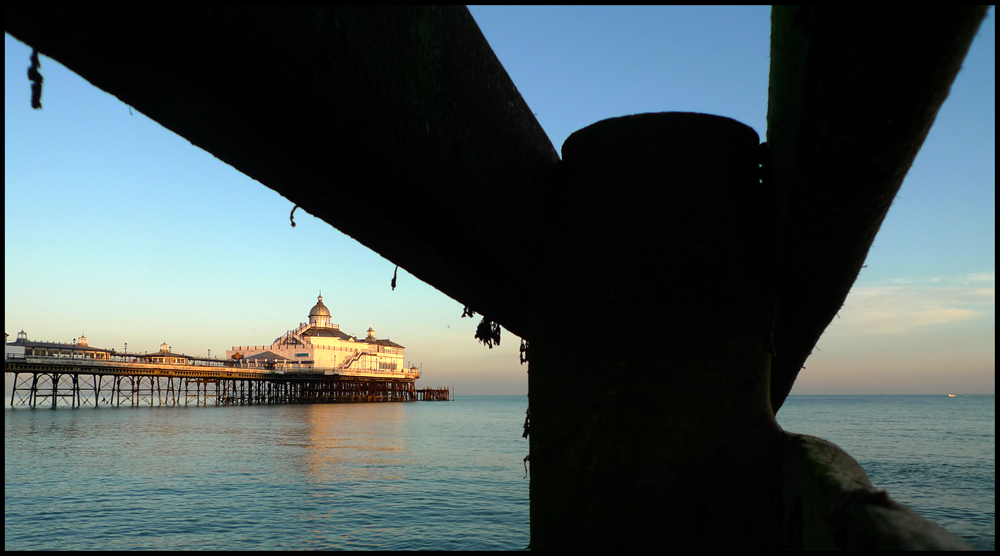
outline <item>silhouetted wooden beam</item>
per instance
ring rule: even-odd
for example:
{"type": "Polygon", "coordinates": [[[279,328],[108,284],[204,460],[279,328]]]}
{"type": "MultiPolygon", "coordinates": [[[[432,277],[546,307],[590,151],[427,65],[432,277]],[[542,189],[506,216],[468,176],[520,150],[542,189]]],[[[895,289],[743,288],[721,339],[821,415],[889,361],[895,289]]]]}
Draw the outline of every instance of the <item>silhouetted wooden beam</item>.
{"type": "Polygon", "coordinates": [[[785,223],[778,233],[783,244],[778,266],[778,297],[775,342],[776,354],[771,375],[772,407],[779,410],[798,373],[823,331],[839,311],[863,264],[873,240],[899,188],[950,89],[987,8],[951,5],[909,10],[887,7],[777,7],[773,9],[767,140],[770,149],[777,208],[785,223]]]}
{"type": "MultiPolygon", "coordinates": [[[[522,336],[527,335],[531,272],[544,195],[559,157],[465,7],[413,7],[399,8],[303,7],[158,9],[135,5],[112,8],[5,6],[5,30],[133,107],[446,293],[522,336]]],[[[285,219],[289,207],[274,206],[273,218],[285,219]]],[[[235,200],[231,210],[243,210],[235,200]]]]}

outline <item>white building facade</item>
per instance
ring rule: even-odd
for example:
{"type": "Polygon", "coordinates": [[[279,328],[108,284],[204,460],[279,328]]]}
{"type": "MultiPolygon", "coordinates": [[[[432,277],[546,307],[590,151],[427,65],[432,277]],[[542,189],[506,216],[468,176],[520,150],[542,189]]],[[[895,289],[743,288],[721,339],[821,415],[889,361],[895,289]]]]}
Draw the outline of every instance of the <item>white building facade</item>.
{"type": "MultiPolygon", "coordinates": [[[[5,347],[5,358],[22,358],[26,356],[35,357],[61,357],[91,359],[109,361],[113,351],[89,346],[87,337],[83,335],[69,343],[51,342],[29,340],[23,329],[18,334],[15,342],[7,343],[5,347]]],[[[5,338],[10,338],[5,332],[5,338]]]]}
{"type": "Polygon", "coordinates": [[[404,360],[404,346],[387,339],[376,339],[372,328],[368,329],[366,338],[360,339],[342,332],[339,325],[331,323],[331,313],[324,304],[321,291],[317,302],[309,312],[309,320],[279,337],[270,346],[234,346],[226,352],[226,359],[240,361],[244,366],[293,372],[297,370],[332,370],[337,373],[359,375],[415,378],[414,374],[420,372],[415,368],[407,369],[404,360]]]}

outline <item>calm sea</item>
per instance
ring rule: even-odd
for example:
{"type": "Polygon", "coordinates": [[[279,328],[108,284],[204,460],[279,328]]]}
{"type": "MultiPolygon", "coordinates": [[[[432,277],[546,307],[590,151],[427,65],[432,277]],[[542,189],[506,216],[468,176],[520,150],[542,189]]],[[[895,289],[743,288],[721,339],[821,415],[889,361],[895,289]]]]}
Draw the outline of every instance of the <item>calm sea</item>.
{"type": "Polygon", "coordinates": [[[995,396],[960,396],[953,398],[941,396],[790,396],[777,415],[778,423],[786,430],[821,437],[840,446],[861,464],[875,487],[887,491],[891,498],[909,507],[978,549],[995,551],[995,396]]]}
{"type": "MultiPolygon", "coordinates": [[[[459,397],[456,401],[395,404],[292,405],[283,406],[27,410],[5,410],[5,549],[522,549],[529,543],[528,486],[522,461],[529,447],[521,435],[527,397],[459,397]]],[[[995,549],[994,397],[790,397],[778,418],[786,429],[820,436],[839,444],[861,462],[875,485],[980,549],[995,549]]]]}

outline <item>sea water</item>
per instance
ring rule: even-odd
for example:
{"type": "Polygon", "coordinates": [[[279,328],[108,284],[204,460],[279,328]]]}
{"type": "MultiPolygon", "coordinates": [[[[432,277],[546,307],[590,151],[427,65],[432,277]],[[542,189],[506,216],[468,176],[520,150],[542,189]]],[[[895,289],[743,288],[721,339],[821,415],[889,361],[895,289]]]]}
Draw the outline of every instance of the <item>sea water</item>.
{"type": "Polygon", "coordinates": [[[778,423],[787,431],[820,437],[838,445],[858,461],[867,473],[874,487],[887,491],[890,497],[929,519],[978,549],[995,550],[995,396],[937,396],[789,396],[777,415],[778,423]]]}
{"type": "MultiPolygon", "coordinates": [[[[529,502],[524,460],[529,444],[521,436],[527,401],[525,396],[460,396],[453,402],[439,402],[213,407],[9,409],[5,411],[5,549],[400,549],[517,550],[529,543],[529,502]]],[[[863,465],[875,485],[980,549],[995,548],[994,397],[821,396],[789,398],[777,419],[788,430],[824,437],[842,446],[863,465]]]]}

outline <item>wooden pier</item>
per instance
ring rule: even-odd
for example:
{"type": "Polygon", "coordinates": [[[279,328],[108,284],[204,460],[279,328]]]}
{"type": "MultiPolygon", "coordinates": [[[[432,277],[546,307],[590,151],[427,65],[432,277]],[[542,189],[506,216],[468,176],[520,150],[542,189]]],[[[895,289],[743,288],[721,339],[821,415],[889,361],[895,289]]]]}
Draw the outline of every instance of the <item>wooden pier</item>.
{"type": "Polygon", "coordinates": [[[416,390],[414,376],[378,376],[374,373],[337,373],[330,370],[317,369],[289,372],[203,365],[174,365],[139,362],[107,361],[50,357],[27,357],[5,359],[5,372],[14,375],[11,399],[11,407],[58,407],[113,406],[244,405],[295,403],[320,403],[446,401],[450,399],[449,388],[429,388],[416,390]]]}
{"type": "Polygon", "coordinates": [[[452,398],[448,387],[442,388],[427,388],[416,390],[418,400],[423,401],[450,401],[452,398]]]}

